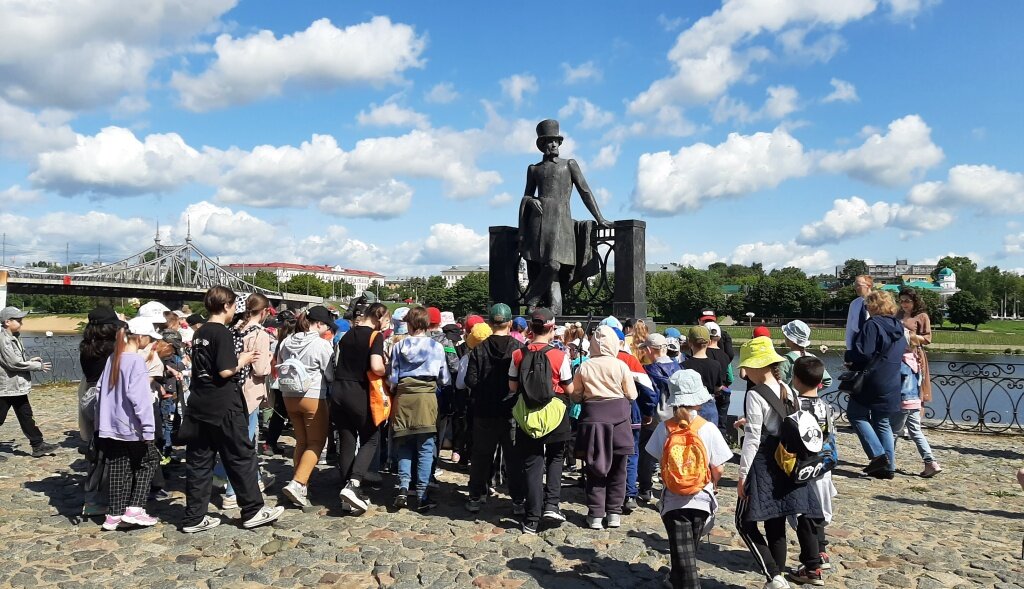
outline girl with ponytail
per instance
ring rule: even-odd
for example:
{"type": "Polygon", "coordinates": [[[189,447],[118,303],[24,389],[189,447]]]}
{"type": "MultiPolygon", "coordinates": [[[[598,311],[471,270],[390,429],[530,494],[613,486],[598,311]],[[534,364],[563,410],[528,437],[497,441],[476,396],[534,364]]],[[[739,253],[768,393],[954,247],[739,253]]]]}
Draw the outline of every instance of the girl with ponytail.
{"type": "Polygon", "coordinates": [[[145,360],[138,352],[155,340],[162,339],[149,319],[137,317],[118,329],[115,347],[98,382],[99,389],[96,402],[96,418],[97,436],[109,468],[109,510],[101,529],[110,531],[122,526],[153,526],[159,521],[145,512],[145,504],[153,475],[159,464],[160,455],[154,444],[156,426],[149,378],[145,360]]]}

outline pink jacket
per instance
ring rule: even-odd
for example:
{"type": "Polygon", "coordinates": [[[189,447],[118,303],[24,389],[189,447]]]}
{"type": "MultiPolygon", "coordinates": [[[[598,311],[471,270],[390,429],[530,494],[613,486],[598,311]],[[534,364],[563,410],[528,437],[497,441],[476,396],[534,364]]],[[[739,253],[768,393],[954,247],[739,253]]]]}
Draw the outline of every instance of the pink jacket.
{"type": "Polygon", "coordinates": [[[260,358],[251,365],[251,371],[242,384],[242,390],[246,405],[246,411],[250,414],[260,408],[262,402],[267,399],[267,379],[271,373],[272,362],[271,351],[271,337],[262,326],[258,326],[244,335],[243,340],[243,351],[256,351],[260,352],[260,358]]]}

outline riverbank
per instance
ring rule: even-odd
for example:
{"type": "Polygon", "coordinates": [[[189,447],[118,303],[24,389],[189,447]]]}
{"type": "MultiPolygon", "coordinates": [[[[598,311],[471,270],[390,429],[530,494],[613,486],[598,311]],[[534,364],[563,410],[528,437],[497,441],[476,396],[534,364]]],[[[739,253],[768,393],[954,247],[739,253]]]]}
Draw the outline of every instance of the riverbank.
{"type": "Polygon", "coordinates": [[[80,333],[79,329],[79,325],[87,321],[86,316],[52,315],[29,315],[25,317],[22,326],[22,333],[28,335],[33,335],[44,334],[49,331],[54,333],[63,335],[80,333]]]}

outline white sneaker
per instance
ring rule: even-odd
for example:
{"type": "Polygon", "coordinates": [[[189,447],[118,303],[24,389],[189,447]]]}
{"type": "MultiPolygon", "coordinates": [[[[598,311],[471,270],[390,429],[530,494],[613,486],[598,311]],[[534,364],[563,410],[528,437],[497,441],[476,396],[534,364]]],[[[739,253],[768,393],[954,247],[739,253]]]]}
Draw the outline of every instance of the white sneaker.
{"type": "Polygon", "coordinates": [[[791,589],[791,586],[785,578],[781,574],[775,576],[772,580],[768,582],[764,585],[764,589],[791,589]]]}
{"type": "Polygon", "coordinates": [[[307,497],[308,491],[307,487],[292,479],[282,490],[282,494],[292,502],[301,507],[305,507],[309,505],[309,502],[307,497]]]}
{"type": "Polygon", "coordinates": [[[359,487],[355,480],[350,480],[339,494],[342,501],[352,507],[353,513],[358,515],[366,512],[369,506],[368,502],[363,499],[359,496],[359,487]]]}
{"type": "Polygon", "coordinates": [[[183,527],[182,532],[189,534],[208,530],[216,527],[221,524],[221,520],[208,515],[198,524],[191,526],[183,527]]]}
{"type": "Polygon", "coordinates": [[[270,523],[278,519],[283,513],[285,508],[282,506],[271,507],[265,505],[259,512],[247,521],[243,522],[242,527],[248,529],[253,528],[270,523]]]}
{"type": "Polygon", "coordinates": [[[621,514],[608,514],[606,517],[606,524],[607,528],[619,528],[621,525],[621,514]]]}
{"type": "Polygon", "coordinates": [[[602,518],[593,517],[587,516],[587,522],[588,528],[594,530],[600,530],[604,529],[602,518]]]}
{"type": "Polygon", "coordinates": [[[224,495],[222,499],[222,509],[234,509],[238,507],[237,499],[237,495],[224,495]]]}

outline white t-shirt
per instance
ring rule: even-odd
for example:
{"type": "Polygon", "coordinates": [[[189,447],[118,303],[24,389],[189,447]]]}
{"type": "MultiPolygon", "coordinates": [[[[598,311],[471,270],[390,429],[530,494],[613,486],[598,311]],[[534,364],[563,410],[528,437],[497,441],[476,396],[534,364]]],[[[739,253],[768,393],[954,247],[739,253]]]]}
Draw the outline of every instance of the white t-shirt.
{"type": "MultiPolygon", "coordinates": [[[[717,500],[714,495],[713,483],[709,483],[702,492],[692,496],[677,495],[665,488],[660,505],[662,514],[678,509],[694,509],[713,514],[717,511],[718,505],[717,500]]],[[[708,455],[709,468],[725,465],[732,457],[733,453],[715,424],[707,422],[696,432],[704,444],[708,455]]],[[[656,426],[644,450],[649,454],[660,460],[663,454],[665,444],[668,438],[667,426],[665,422],[656,426]]]]}

